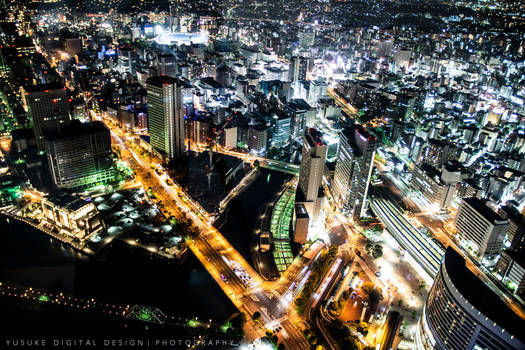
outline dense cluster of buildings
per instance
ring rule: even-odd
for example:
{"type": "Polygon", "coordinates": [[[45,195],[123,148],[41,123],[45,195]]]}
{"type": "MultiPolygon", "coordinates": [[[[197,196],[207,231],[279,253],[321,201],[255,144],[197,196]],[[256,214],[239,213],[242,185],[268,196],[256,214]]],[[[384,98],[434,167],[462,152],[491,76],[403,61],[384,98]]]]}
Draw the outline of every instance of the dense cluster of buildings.
{"type": "MultiPolygon", "coordinates": [[[[40,10],[16,0],[11,7],[2,10],[6,20],[0,22],[0,93],[1,133],[12,140],[11,157],[22,166],[36,187],[78,191],[114,182],[117,176],[116,150],[112,149],[110,130],[94,117],[110,120],[125,133],[134,134],[140,147],[171,166],[185,164],[193,183],[187,186],[191,193],[206,193],[212,209],[225,191],[235,185],[243,173],[244,163],[237,158],[212,153],[216,149],[300,164],[292,227],[295,243],[305,244],[309,229],[323,221],[322,208],[328,201],[341,213],[356,221],[371,214],[368,205],[375,168],[387,153],[397,155],[382,164],[384,170],[404,179],[407,185],[434,213],[453,214],[453,240],[478,263],[487,266],[517,296],[525,292],[525,117],[524,60],[525,40],[511,30],[515,21],[508,20],[508,36],[489,23],[478,23],[467,8],[438,20],[455,29],[427,32],[434,11],[425,9],[423,25],[394,25],[387,30],[372,25],[352,28],[336,26],[327,14],[346,13],[340,4],[327,4],[324,11],[304,10],[297,23],[230,19],[231,13],[181,11],[180,3],[172,4],[169,11],[136,15],[117,13],[72,18],[71,14],[40,10]],[[470,32],[473,26],[493,29],[470,32]],[[209,150],[196,156],[191,151],[209,150]],[[301,23],[305,16],[313,20],[301,23]]],[[[464,262],[448,249],[424,310],[417,340],[419,348],[455,349],[516,348],[525,346],[509,315],[482,304],[481,298],[497,299],[463,268],[464,262]],[[473,294],[466,282],[479,286],[479,294],[473,294]]],[[[80,237],[96,230],[90,203],[55,191],[43,201],[44,215],[80,237]]],[[[17,185],[14,174],[1,173],[2,193],[17,185]]],[[[240,4],[234,12],[238,17],[253,14],[249,4],[240,4]]],[[[500,17],[514,8],[497,5],[500,17]]],[[[271,5],[260,15],[268,17],[274,9],[271,5]]],[[[472,8],[489,11],[476,1],[472,8]]],[[[298,10],[286,5],[286,14],[298,10]]]]}

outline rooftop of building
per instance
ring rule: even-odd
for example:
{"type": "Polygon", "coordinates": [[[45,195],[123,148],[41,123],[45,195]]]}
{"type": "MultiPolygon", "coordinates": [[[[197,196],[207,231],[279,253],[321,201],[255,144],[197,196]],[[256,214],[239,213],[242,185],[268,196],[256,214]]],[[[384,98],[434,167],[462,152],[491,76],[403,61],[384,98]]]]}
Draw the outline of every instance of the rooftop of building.
{"type": "Polygon", "coordinates": [[[353,126],[342,129],[341,133],[345,135],[347,139],[352,141],[353,143],[354,137],[354,133],[357,131],[360,136],[362,136],[363,140],[367,142],[370,141],[376,141],[376,138],[372,135],[360,124],[354,124],[353,126]]]}
{"type": "Polygon", "coordinates": [[[261,123],[251,124],[250,123],[249,128],[252,129],[259,131],[263,131],[268,129],[268,127],[264,122],[264,121],[259,122],[261,123]]]}
{"type": "Polygon", "coordinates": [[[66,190],[58,190],[53,192],[52,192],[45,197],[45,201],[46,200],[52,203],[58,207],[66,209],[70,211],[75,211],[83,207],[89,203],[88,201],[79,197],[74,195],[66,190]]]}
{"type": "Polygon", "coordinates": [[[314,128],[308,128],[305,133],[305,137],[312,146],[323,146],[327,144],[323,141],[323,136],[321,132],[314,128]]]}
{"type": "Polygon", "coordinates": [[[461,163],[455,160],[451,160],[444,164],[444,167],[447,171],[452,172],[463,171],[463,167],[461,163]]]}
{"type": "Polygon", "coordinates": [[[443,147],[450,144],[446,141],[437,139],[431,139],[428,141],[431,145],[440,146],[438,147],[443,147]]]}
{"type": "Polygon", "coordinates": [[[162,87],[162,85],[166,85],[173,84],[182,85],[182,83],[179,79],[163,75],[159,75],[159,76],[152,77],[148,79],[147,79],[146,83],[149,85],[157,86],[158,87],[162,87]]]}
{"type": "Polygon", "coordinates": [[[489,207],[486,205],[484,201],[476,197],[470,197],[468,198],[463,198],[463,201],[469,205],[486,219],[493,223],[493,224],[498,223],[505,221],[500,215],[495,212],[489,207]]]}
{"type": "Polygon", "coordinates": [[[525,230],[525,215],[522,214],[515,206],[509,205],[509,202],[507,202],[507,205],[502,206],[498,212],[501,216],[508,219],[512,221],[518,225],[523,225],[523,229],[525,230]]]}
{"type": "Polygon", "coordinates": [[[423,163],[418,166],[427,176],[428,176],[432,178],[436,178],[436,176],[438,181],[441,174],[441,173],[438,169],[431,165],[427,163],[423,163]]]}
{"type": "Polygon", "coordinates": [[[107,132],[109,137],[109,131],[103,123],[99,121],[95,121],[91,122],[83,123],[78,120],[72,120],[71,122],[57,131],[51,131],[45,132],[45,136],[47,140],[69,139],[85,135],[102,132],[107,132]]]}
{"type": "Polygon", "coordinates": [[[523,268],[525,269],[525,254],[523,254],[523,252],[519,250],[515,250],[509,249],[510,250],[505,250],[505,252],[512,260],[523,268]]]}
{"type": "Polygon", "coordinates": [[[223,87],[223,85],[217,81],[212,77],[206,77],[201,79],[201,82],[215,89],[219,89],[223,87]]]}
{"type": "Polygon", "coordinates": [[[34,138],[34,132],[32,128],[30,129],[16,129],[11,131],[11,136],[13,141],[24,139],[29,139],[34,138]]]}
{"type": "Polygon", "coordinates": [[[157,56],[159,58],[171,58],[175,59],[176,57],[175,55],[168,53],[162,53],[157,56]]]}
{"type": "Polygon", "coordinates": [[[299,110],[303,110],[307,111],[311,109],[312,107],[303,99],[291,99],[287,105],[287,106],[295,111],[299,110]]]}
{"type": "Polygon", "coordinates": [[[272,118],[276,120],[284,120],[292,118],[287,114],[281,111],[278,111],[272,115],[272,118]]]}
{"type": "Polygon", "coordinates": [[[480,190],[481,190],[481,187],[479,185],[479,181],[476,179],[473,178],[469,178],[462,181],[475,189],[480,190]]]}
{"type": "Polygon", "coordinates": [[[297,218],[309,218],[309,216],[304,204],[300,203],[296,203],[298,204],[295,204],[295,214],[297,218]]]}
{"type": "Polygon", "coordinates": [[[46,92],[54,90],[65,90],[65,88],[63,84],[58,82],[53,82],[55,83],[50,83],[31,85],[26,85],[25,84],[24,89],[27,93],[46,92]]]}
{"type": "Polygon", "coordinates": [[[525,340],[525,334],[523,331],[524,321],[515,313],[483,282],[478,278],[466,267],[464,258],[453,249],[449,247],[446,251],[443,261],[444,267],[452,282],[462,296],[473,306],[484,315],[514,336],[521,340],[525,340]]]}

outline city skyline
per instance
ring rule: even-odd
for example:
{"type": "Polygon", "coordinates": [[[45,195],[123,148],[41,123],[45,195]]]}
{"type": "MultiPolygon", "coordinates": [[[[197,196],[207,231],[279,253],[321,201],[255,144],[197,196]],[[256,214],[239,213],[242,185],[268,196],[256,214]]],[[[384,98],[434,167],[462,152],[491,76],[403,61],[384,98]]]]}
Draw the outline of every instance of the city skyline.
{"type": "Polygon", "coordinates": [[[228,349],[461,350],[524,349],[525,300],[525,14],[520,1],[325,1],[77,0],[4,0],[0,9],[0,221],[0,311],[9,322],[0,334],[0,348],[77,348],[228,349]]]}

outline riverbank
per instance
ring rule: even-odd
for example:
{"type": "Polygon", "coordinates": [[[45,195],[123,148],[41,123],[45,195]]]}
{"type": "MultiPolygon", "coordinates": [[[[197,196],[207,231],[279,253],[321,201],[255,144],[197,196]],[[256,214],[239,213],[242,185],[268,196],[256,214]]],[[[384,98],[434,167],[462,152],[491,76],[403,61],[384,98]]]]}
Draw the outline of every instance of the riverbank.
{"type": "Polygon", "coordinates": [[[7,217],[0,217],[0,225],[5,228],[0,235],[0,281],[11,281],[17,284],[58,292],[68,293],[76,296],[102,299],[109,303],[150,305],[158,308],[167,313],[172,313],[187,317],[196,317],[221,322],[227,319],[236,309],[197,259],[189,252],[183,265],[171,260],[156,258],[139,248],[130,247],[119,241],[115,240],[107,251],[104,260],[97,260],[72,248],[68,245],[39,232],[34,227],[18,221],[7,222],[7,217]]]}
{"type": "Polygon", "coordinates": [[[282,187],[282,186],[294,176],[273,170],[260,168],[258,177],[237,196],[231,200],[226,210],[213,225],[228,239],[228,240],[241,255],[256,269],[256,265],[253,254],[257,248],[257,239],[253,240],[254,235],[254,231],[261,208],[265,206],[282,187]]]}

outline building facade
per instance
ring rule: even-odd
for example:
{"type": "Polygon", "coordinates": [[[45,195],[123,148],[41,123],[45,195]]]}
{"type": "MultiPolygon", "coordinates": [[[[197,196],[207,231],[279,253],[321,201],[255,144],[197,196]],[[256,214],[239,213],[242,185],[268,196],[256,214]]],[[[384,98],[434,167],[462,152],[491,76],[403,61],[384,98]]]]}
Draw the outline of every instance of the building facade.
{"type": "Polygon", "coordinates": [[[250,125],[248,131],[248,146],[251,151],[258,153],[264,153],[267,149],[269,137],[268,127],[265,125],[250,125]]]}
{"type": "Polygon", "coordinates": [[[175,56],[171,54],[162,54],[157,56],[157,71],[158,75],[164,75],[170,77],[176,78],[177,76],[177,60],[175,56]]]}
{"type": "Polygon", "coordinates": [[[355,219],[365,215],[368,190],[376,147],[376,139],[371,135],[360,125],[356,125],[352,127],[343,129],[341,133],[332,189],[337,206],[344,212],[351,214],[355,219]]]}
{"type": "Polygon", "coordinates": [[[177,79],[166,76],[160,76],[147,79],[148,111],[148,127],[151,140],[151,145],[169,159],[181,159],[185,150],[184,140],[185,140],[184,124],[185,110],[182,100],[182,85],[177,79]]]}
{"type": "Polygon", "coordinates": [[[456,251],[449,247],[446,252],[439,271],[426,301],[416,334],[416,350],[474,350],[491,349],[508,350],[525,348],[524,335],[522,330],[523,320],[517,315],[487,286],[466,267],[465,261],[456,251]]]}
{"type": "Polygon", "coordinates": [[[287,115],[283,114],[277,115],[277,114],[273,116],[274,129],[272,135],[272,146],[278,147],[283,146],[289,142],[291,133],[291,118],[287,115]]]}
{"type": "Polygon", "coordinates": [[[492,260],[500,253],[507,230],[509,226],[509,221],[503,218],[491,209],[481,200],[475,197],[463,198],[454,220],[454,226],[457,231],[458,239],[461,245],[480,261],[484,259],[492,260]]]}
{"type": "Polygon", "coordinates": [[[46,132],[46,153],[53,181],[57,188],[86,188],[111,182],[115,179],[116,171],[111,146],[111,139],[109,130],[100,122],[81,123],[73,120],[69,125],[56,132],[46,132]]]}
{"type": "Polygon", "coordinates": [[[54,83],[52,84],[43,84],[23,87],[22,94],[24,105],[33,124],[33,128],[38,149],[41,152],[45,150],[44,131],[55,131],[67,123],[70,119],[67,97],[67,92],[62,84],[54,83]]]}
{"type": "Polygon", "coordinates": [[[502,252],[497,264],[496,269],[500,276],[503,283],[516,294],[522,294],[525,290],[525,257],[519,251],[513,250],[508,250],[502,252]]]}
{"type": "Polygon", "coordinates": [[[299,177],[299,187],[303,193],[306,201],[311,202],[317,199],[320,186],[321,186],[324,173],[325,162],[327,150],[327,146],[323,140],[320,132],[310,127],[305,133],[303,139],[302,158],[299,177]]]}
{"type": "Polygon", "coordinates": [[[92,201],[88,201],[79,197],[75,196],[64,190],[59,190],[51,193],[42,199],[41,205],[45,220],[47,221],[59,230],[59,232],[79,239],[83,239],[102,230],[105,226],[96,207],[92,201]]]}
{"type": "Polygon", "coordinates": [[[447,209],[450,205],[456,190],[456,184],[461,180],[461,176],[459,172],[450,171],[445,168],[441,171],[428,164],[424,163],[415,167],[411,179],[411,187],[415,190],[420,192],[432,205],[436,205],[440,209],[447,209]]]}

